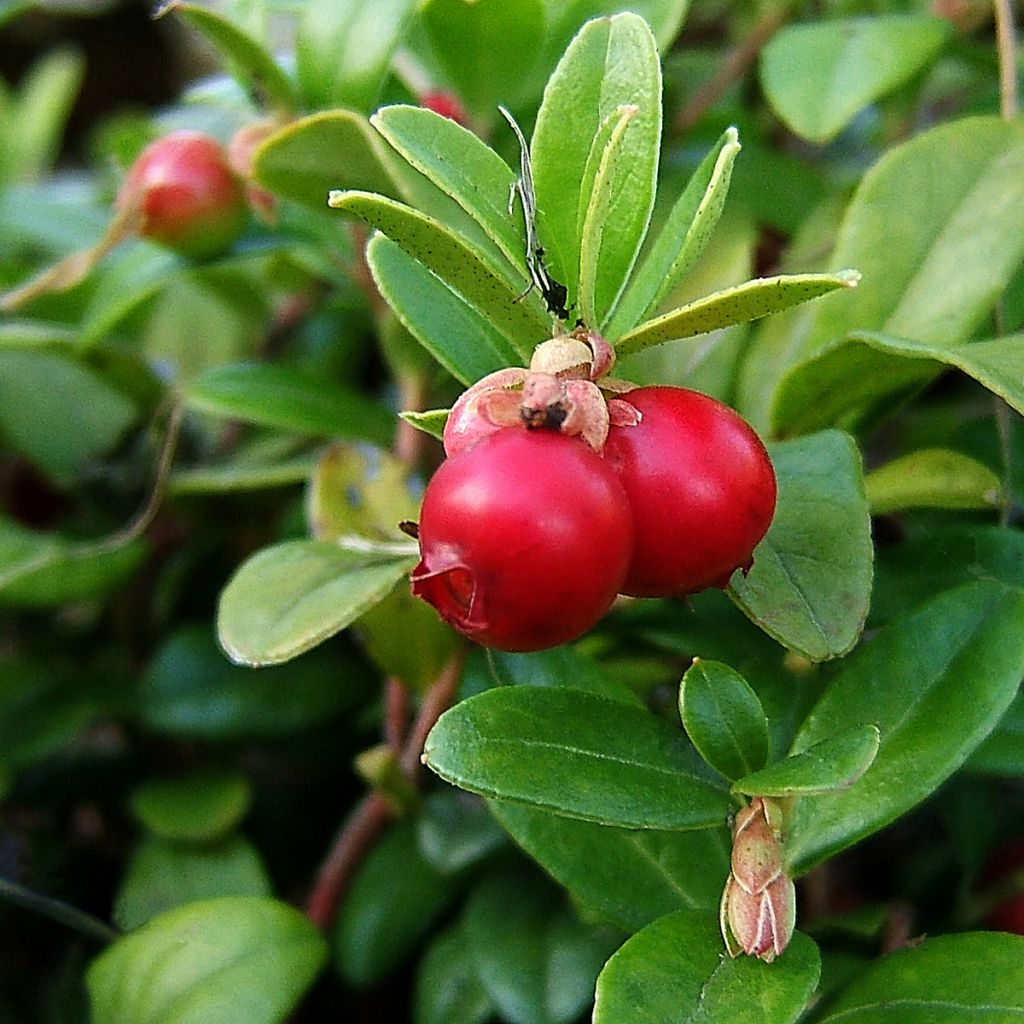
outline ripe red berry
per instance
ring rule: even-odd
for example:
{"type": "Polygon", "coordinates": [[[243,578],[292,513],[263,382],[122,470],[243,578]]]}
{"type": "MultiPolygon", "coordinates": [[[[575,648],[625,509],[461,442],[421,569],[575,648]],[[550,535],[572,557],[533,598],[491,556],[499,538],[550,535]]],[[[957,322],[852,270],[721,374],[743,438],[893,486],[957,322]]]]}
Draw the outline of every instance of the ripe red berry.
{"type": "Polygon", "coordinates": [[[420,105],[456,122],[465,127],[467,122],[466,115],[461,103],[453,93],[441,90],[427,90],[419,96],[420,105]]]}
{"type": "Polygon", "coordinates": [[[219,254],[230,246],[242,230],[247,214],[243,185],[231,169],[226,152],[217,140],[200,132],[179,131],[157,139],[145,148],[133,164],[118,194],[116,205],[121,210],[136,210],[141,219],[137,230],[142,235],[192,258],[205,258],[219,254]]]}
{"type": "Polygon", "coordinates": [[[718,401],[694,391],[671,387],[643,387],[628,392],[622,397],[642,414],[639,424],[611,427],[603,456],[618,473],[631,505],[634,523],[634,553],[622,592],[636,596],[686,595],[712,586],[724,587],[735,569],[750,567],[753,549],[766,533],[775,509],[776,480],[769,456],[755,432],[737,413],[718,401]]]}
{"type": "Polygon", "coordinates": [[[507,651],[535,651],[571,641],[593,626],[609,608],[624,579],[632,548],[631,514],[624,491],[611,467],[576,437],[515,426],[498,431],[446,460],[431,479],[424,497],[419,526],[421,561],[412,574],[413,592],[428,601],[451,626],[483,645],[507,651]]]}

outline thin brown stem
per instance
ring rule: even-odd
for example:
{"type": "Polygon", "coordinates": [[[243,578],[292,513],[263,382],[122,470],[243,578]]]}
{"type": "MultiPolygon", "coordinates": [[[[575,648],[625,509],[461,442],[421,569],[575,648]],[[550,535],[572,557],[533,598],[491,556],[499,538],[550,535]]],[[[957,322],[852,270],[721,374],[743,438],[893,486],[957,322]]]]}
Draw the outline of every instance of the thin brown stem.
{"type": "Polygon", "coordinates": [[[1014,120],[1018,113],[1016,38],[1012,0],[994,0],[997,48],[999,59],[1000,81],[1000,102],[1001,116],[1007,120],[1014,120]]]}
{"type": "Polygon", "coordinates": [[[427,736],[441,715],[453,702],[465,659],[465,649],[461,646],[442,670],[438,678],[424,696],[418,715],[407,737],[401,760],[402,767],[409,778],[415,780],[419,770],[421,757],[427,736]]]}
{"type": "Polygon", "coordinates": [[[683,134],[699,121],[732,84],[742,78],[753,65],[761,50],[785,22],[789,13],[788,5],[781,4],[765,14],[742,41],[728,53],[711,78],[693,94],[689,101],[678,113],[673,123],[675,133],[683,134]]]}
{"type": "Polygon", "coordinates": [[[408,689],[402,681],[391,676],[385,683],[384,739],[396,756],[400,756],[404,741],[409,712],[408,689]]]}

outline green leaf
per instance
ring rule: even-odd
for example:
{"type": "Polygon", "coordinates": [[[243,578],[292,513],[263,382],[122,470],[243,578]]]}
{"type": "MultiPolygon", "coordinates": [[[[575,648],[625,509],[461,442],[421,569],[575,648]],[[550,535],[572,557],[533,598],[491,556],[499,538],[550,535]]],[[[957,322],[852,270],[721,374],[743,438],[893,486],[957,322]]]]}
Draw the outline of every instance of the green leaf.
{"type": "Polygon", "coordinates": [[[969,338],[992,307],[1024,257],[1024,176],[1018,172],[1024,156],[1024,125],[992,116],[965,119],[936,127],[887,152],[863,178],[847,210],[832,259],[834,265],[858,267],[864,280],[854,294],[825,298],[817,305],[811,327],[800,352],[806,358],[826,344],[857,330],[877,331],[947,347],[969,338]]]}
{"type": "Polygon", "coordinates": [[[523,361],[527,361],[536,344],[551,334],[550,324],[534,305],[517,302],[518,293],[510,272],[493,264],[477,249],[434,219],[404,205],[380,196],[351,191],[331,196],[332,207],[358,216],[396,242],[406,253],[419,261],[491,323],[504,337],[523,361]]]}
{"type": "Polygon", "coordinates": [[[113,906],[113,920],[123,930],[133,930],[166,911],[197,901],[226,896],[270,897],[271,893],[270,881],[256,849],[244,838],[236,836],[217,844],[198,846],[173,842],[159,838],[146,838],[134,853],[128,865],[113,906]]]}
{"type": "Polygon", "coordinates": [[[392,56],[402,40],[415,5],[413,0],[319,0],[304,6],[296,44],[296,61],[298,78],[307,107],[346,107],[366,112],[377,102],[385,81],[392,56]]]}
{"type": "Polygon", "coordinates": [[[294,111],[298,104],[294,85],[270,53],[241,27],[230,20],[198,4],[172,0],[160,8],[160,14],[175,12],[208,39],[223,55],[242,84],[253,91],[259,99],[266,98],[274,106],[287,113],[294,111]]]}
{"type": "Polygon", "coordinates": [[[780,117],[796,134],[815,142],[826,143],[836,136],[862,108],[909,80],[932,61],[951,34],[952,23],[946,18],[917,15],[892,15],[831,20],[820,23],[786,26],[773,37],[761,53],[760,76],[765,95],[780,117]]]}
{"type": "Polygon", "coordinates": [[[76,542],[62,535],[33,531],[0,517],[0,604],[30,607],[48,607],[101,597],[120,585],[137,569],[147,553],[147,543],[127,537],[95,542],[76,542]]]}
{"type": "Polygon", "coordinates": [[[443,367],[464,385],[469,385],[498,369],[522,363],[525,359],[495,327],[438,277],[387,237],[376,234],[367,246],[367,260],[378,289],[406,328],[443,367]]]}
{"type": "Polygon", "coordinates": [[[872,550],[869,513],[863,490],[859,454],[851,438],[835,430],[772,445],[770,451],[778,478],[779,494],[775,518],[765,538],[754,551],[754,566],[746,577],[734,577],[730,592],[743,611],[780,643],[816,662],[840,656],[851,650],[862,630],[870,602],[872,571],[872,550]]]}
{"type": "Polygon", "coordinates": [[[198,842],[220,839],[235,827],[247,813],[252,796],[251,787],[246,777],[238,773],[215,770],[202,770],[180,777],[155,780],[140,785],[132,794],[131,807],[136,819],[154,834],[165,839],[198,842]]]}
{"type": "MultiPolygon", "coordinates": [[[[449,196],[482,228],[514,266],[519,266],[524,259],[525,237],[521,215],[509,213],[508,200],[516,175],[500,157],[474,134],[452,120],[420,107],[398,105],[381,108],[371,119],[372,125],[407,162],[449,196]]],[[[482,2],[465,9],[473,11],[486,7],[482,2]]]]}
{"type": "MultiPolygon", "coordinates": [[[[451,409],[436,409],[421,412],[411,411],[404,411],[399,413],[400,418],[411,425],[438,440],[442,440],[444,429],[451,409]]],[[[461,383],[469,384],[471,380],[464,380],[460,377],[461,383]]]]}
{"type": "Polygon", "coordinates": [[[877,754],[880,742],[879,728],[871,724],[852,727],[812,745],[806,749],[740,779],[733,784],[733,791],[752,796],[786,797],[825,793],[844,790],[854,784],[870,766],[877,754]]]}
{"type": "Polygon", "coordinates": [[[625,356],[665,342],[684,339],[736,324],[746,323],[792,307],[840,289],[847,290],[855,288],[861,278],[857,271],[846,270],[831,274],[782,275],[770,278],[761,278],[712,294],[642,323],[614,342],[617,354],[625,356]]]}
{"type": "Polygon", "coordinates": [[[797,433],[842,421],[855,425],[895,408],[895,397],[914,393],[948,366],[962,370],[1020,412],[1024,412],[1024,334],[950,346],[943,343],[936,344],[859,330],[825,347],[784,376],[776,396],[772,422],[778,433],[797,433]]]}
{"type": "Polygon", "coordinates": [[[257,667],[285,662],[322,642],[350,624],[390,592],[395,583],[415,565],[415,556],[353,551],[327,542],[298,540],[285,542],[259,551],[238,569],[221,594],[217,622],[220,643],[234,662],[257,667]]]}
{"type": "Polygon", "coordinates": [[[452,875],[483,860],[507,842],[505,836],[491,815],[485,802],[471,795],[448,788],[429,795],[423,802],[422,813],[417,822],[417,838],[420,851],[430,864],[444,875],[452,875]]]}
{"type": "Polygon", "coordinates": [[[484,1024],[492,1018],[495,1011],[493,1003],[477,977],[462,927],[453,926],[436,937],[420,961],[415,986],[413,1009],[413,1021],[417,1024],[484,1024]]]}
{"type": "Polygon", "coordinates": [[[397,187],[388,166],[381,141],[362,115],[346,110],[333,110],[313,114],[284,126],[258,146],[253,155],[253,177],[259,184],[281,196],[301,203],[321,212],[325,211],[329,193],[334,189],[347,188],[393,194],[397,187]]]}
{"type": "Polygon", "coordinates": [[[1015,695],[1024,671],[1024,652],[1017,640],[1024,628],[1024,592],[991,581],[978,581],[945,593],[891,623],[847,661],[806,720],[792,748],[798,754],[847,726],[873,720],[882,732],[878,756],[856,785],[841,793],[804,797],[795,805],[790,821],[786,855],[800,872],[891,822],[930,794],[957,769],[997,723],[1015,695]]]}
{"type": "Polygon", "coordinates": [[[94,1024],[209,1024],[278,1024],[291,1012],[326,961],[326,943],[306,917],[293,908],[275,900],[249,897],[226,897],[189,904],[159,916],[135,932],[117,941],[90,965],[87,980],[94,1024]]]}
{"type": "Polygon", "coordinates": [[[655,310],[679,283],[704,251],[720,218],[728,191],[733,164],[740,149],[736,128],[729,127],[696,170],[659,230],[657,238],[630,281],[608,330],[610,337],[619,337],[655,310]]]}
{"type": "Polygon", "coordinates": [[[450,900],[454,891],[452,879],[441,874],[424,858],[418,847],[414,822],[407,820],[392,827],[372,848],[356,874],[341,909],[333,942],[336,967],[343,978],[355,985],[369,986],[386,977],[406,958],[450,900]]]}
{"type": "Polygon", "coordinates": [[[726,664],[696,658],[683,676],[679,691],[679,707],[683,726],[694,745],[706,761],[726,778],[737,779],[761,768],[767,761],[769,750],[768,724],[760,700],[742,676],[726,664]]]}
{"type": "Polygon", "coordinates": [[[66,479],[80,473],[87,463],[102,456],[117,443],[137,418],[138,412],[135,403],[98,373],[82,362],[48,350],[21,348],[0,349],[0,392],[5,397],[0,404],[0,431],[14,448],[24,453],[43,471],[58,479],[66,479]]]}
{"type": "Polygon", "coordinates": [[[728,870],[730,841],[724,827],[675,832],[623,829],[570,818],[526,806],[490,800],[491,812],[518,844],[582,905],[598,912],[611,923],[631,933],[673,909],[717,910],[728,870]]]}
{"type": "Polygon", "coordinates": [[[972,754],[967,762],[967,769],[974,772],[1004,776],[1024,776],[1024,690],[1020,690],[1017,694],[993,731],[972,754]]]}
{"type": "Polygon", "coordinates": [[[503,1018],[513,1024],[566,1024],[577,1019],[591,1001],[594,983],[602,964],[617,943],[615,934],[583,926],[557,898],[552,888],[536,875],[506,868],[486,876],[469,896],[463,919],[464,932],[478,977],[503,1018]]]}
{"type": "Polygon", "coordinates": [[[985,465],[958,452],[940,448],[927,448],[895,458],[865,476],[865,489],[872,514],[878,515],[913,508],[978,509],[998,507],[1001,500],[1002,485],[998,476],[985,465]]]}
{"type": "Polygon", "coordinates": [[[784,953],[771,965],[752,957],[729,958],[725,954],[716,916],[700,911],[683,910],[660,918],[627,941],[607,963],[597,982],[594,1024],[664,1024],[668,1021],[700,1021],[709,1024],[790,1024],[798,1019],[816,988],[820,973],[820,960],[816,944],[798,931],[784,953]]]}
{"type": "Polygon", "coordinates": [[[359,394],[291,367],[258,363],[243,363],[212,368],[197,376],[186,389],[185,400],[189,407],[214,415],[311,435],[367,440],[385,447],[389,445],[394,429],[393,418],[383,407],[359,394]]]}
{"type": "Polygon", "coordinates": [[[828,1007],[820,1024],[853,1020],[861,1024],[884,1024],[893,1020],[894,1010],[902,1024],[967,1024],[984,1021],[988,1024],[1016,1024],[1024,1013],[1024,938],[1011,934],[978,932],[932,937],[911,948],[904,948],[871,963],[828,1007]]]}
{"type": "Polygon", "coordinates": [[[502,687],[465,700],[444,714],[427,737],[423,762],[448,781],[480,794],[541,807],[573,817],[627,827],[663,829],[703,828],[720,824],[729,807],[728,799],[716,784],[698,774],[695,761],[681,733],[645,710],[577,691],[556,688],[502,687]]]}
{"type": "Polygon", "coordinates": [[[345,657],[344,651],[316,652],[284,665],[265,668],[258,673],[229,664],[208,628],[196,626],[177,631],[162,645],[142,676],[139,695],[140,717],[148,729],[177,738],[210,741],[274,737],[307,730],[349,708],[362,696],[369,682],[362,677],[358,663],[345,657]]]}
{"type": "Polygon", "coordinates": [[[544,30],[544,6],[541,0],[475,0],[471,4],[461,0],[429,0],[419,6],[422,21],[433,50],[446,75],[474,118],[485,126],[496,116],[498,103],[514,104],[524,91],[523,83],[535,65],[544,30]]]}
{"type": "Polygon", "coordinates": [[[595,305],[602,320],[615,304],[643,241],[653,206],[661,129],[661,75],[656,43],[646,23],[635,14],[627,13],[589,21],[573,40],[546,87],[531,145],[541,241],[549,257],[553,276],[568,285],[570,301],[577,301],[584,220],[579,213],[590,201],[583,188],[592,147],[604,123],[621,107],[637,107],[622,143],[624,160],[609,167],[607,201],[612,223],[604,226],[608,237],[602,262],[600,289],[595,305]]]}

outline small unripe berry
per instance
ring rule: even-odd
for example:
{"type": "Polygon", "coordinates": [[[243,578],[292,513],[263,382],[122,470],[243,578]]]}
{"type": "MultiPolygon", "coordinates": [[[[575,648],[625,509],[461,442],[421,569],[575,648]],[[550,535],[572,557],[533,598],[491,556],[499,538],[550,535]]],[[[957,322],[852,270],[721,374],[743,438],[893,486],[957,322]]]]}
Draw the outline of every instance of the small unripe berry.
{"type": "Polygon", "coordinates": [[[613,470],[581,440],[552,431],[511,426],[485,437],[445,461],[430,481],[424,497],[419,526],[421,561],[412,574],[413,592],[428,601],[451,626],[481,644],[507,651],[535,651],[571,641],[593,626],[609,608],[622,583],[633,546],[629,504],[613,470]]]}
{"type": "Polygon", "coordinates": [[[775,511],[776,479],[768,454],[754,430],[732,409],[704,394],[676,387],[642,387],[627,392],[621,397],[640,414],[635,425],[611,426],[603,455],[617,471],[631,505],[634,521],[634,553],[622,593],[641,597],[685,595],[711,587],[725,587],[736,568],[749,569],[754,548],[767,531],[775,511]]]}
{"type": "Polygon", "coordinates": [[[179,131],[156,140],[147,146],[132,165],[116,199],[118,210],[134,212],[138,216],[137,229],[139,234],[192,258],[205,258],[217,255],[228,249],[241,232],[248,214],[243,186],[231,168],[226,151],[216,139],[199,132],[179,131]]]}

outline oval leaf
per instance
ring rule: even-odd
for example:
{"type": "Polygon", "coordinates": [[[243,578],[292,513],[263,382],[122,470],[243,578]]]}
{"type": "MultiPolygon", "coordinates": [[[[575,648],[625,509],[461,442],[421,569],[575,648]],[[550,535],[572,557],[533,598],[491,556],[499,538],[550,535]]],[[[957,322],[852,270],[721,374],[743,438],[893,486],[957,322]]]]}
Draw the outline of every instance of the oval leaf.
{"type": "Polygon", "coordinates": [[[727,778],[736,779],[758,770],[766,763],[769,751],[768,723],[762,706],[756,694],[738,672],[723,663],[695,658],[692,665],[683,676],[679,691],[679,708],[684,727],[694,745],[708,763],[727,778]]]}
{"type": "Polygon", "coordinates": [[[370,441],[385,447],[389,445],[394,429],[393,418],[383,407],[356,393],[343,389],[336,384],[285,366],[250,363],[213,368],[199,375],[188,386],[185,397],[190,407],[215,415],[301,433],[370,441]]]}
{"type": "Polygon", "coordinates": [[[853,1020],[860,1024],[891,1024],[895,1010],[903,1024],[1016,1024],[1024,1013],[1024,937],[999,933],[967,933],[929,938],[916,947],[898,950],[874,962],[830,1004],[820,1024],[853,1020]]]}
{"type": "Polygon", "coordinates": [[[219,639],[224,649],[235,662],[256,667],[287,661],[327,639],[348,625],[389,593],[396,582],[415,565],[416,558],[346,550],[332,543],[299,540],[282,543],[256,553],[238,569],[221,594],[217,620],[219,639]]]}
{"type": "Polygon", "coordinates": [[[999,507],[1003,488],[1000,479],[991,469],[974,459],[948,449],[930,448],[916,451],[894,459],[865,476],[865,489],[872,515],[884,514],[912,508],[974,509],[999,507]]]}
{"type": "Polygon", "coordinates": [[[795,133],[814,142],[825,143],[839,133],[863,107],[909,80],[934,58],[951,34],[952,24],[947,18],[912,15],[828,20],[820,23],[786,26],[763,49],[760,64],[760,79],[766,96],[778,114],[795,133]]]}
{"type": "Polygon", "coordinates": [[[716,916],[702,912],[679,911],[659,919],[629,939],[607,963],[597,982],[594,1024],[665,1024],[669,1021],[700,1021],[709,1024],[791,1024],[801,1015],[817,985],[821,967],[817,946],[798,931],[784,953],[770,965],[752,957],[726,957],[716,916]]]}
{"type": "Polygon", "coordinates": [[[493,1018],[495,1011],[493,1003],[477,977],[462,927],[453,926],[435,938],[420,961],[415,988],[413,1021],[417,1024],[485,1024],[493,1018]]]}
{"type": "Polygon", "coordinates": [[[262,898],[227,897],[190,904],[157,917],[139,930],[117,941],[90,966],[87,977],[94,1024],[209,1024],[276,1024],[285,1018],[322,968],[326,957],[326,944],[313,925],[296,910],[280,902],[262,898]]]}
{"type": "Polygon", "coordinates": [[[872,553],[869,512],[863,490],[859,454],[851,438],[834,430],[771,446],[770,450],[778,478],[779,494],[776,515],[767,535],[755,550],[753,568],[746,577],[734,576],[730,593],[746,614],[779,642],[817,663],[849,652],[860,634],[869,608],[872,573],[872,553]]]}
{"type": "Polygon", "coordinates": [[[490,800],[490,810],[519,846],[583,905],[595,909],[616,926],[633,933],[669,911],[677,909],[717,910],[728,870],[730,842],[725,827],[669,832],[623,829],[570,818],[523,805],[490,800]]]}
{"type": "Polygon", "coordinates": [[[483,795],[530,804],[573,817],[632,828],[679,829],[719,826],[730,808],[727,796],[715,784],[698,774],[697,763],[681,733],[643,709],[577,691],[544,687],[499,687],[464,701],[444,714],[427,738],[423,761],[446,780],[483,795]]]}
{"type": "Polygon", "coordinates": [[[714,293],[641,324],[614,342],[617,354],[625,356],[665,342],[684,339],[736,324],[746,323],[795,306],[839,289],[852,289],[859,283],[860,275],[857,271],[846,270],[831,274],[805,274],[756,279],[735,287],[714,293]]]}
{"type": "Polygon", "coordinates": [[[155,780],[141,785],[132,795],[131,805],[134,816],[154,834],[171,840],[205,842],[220,838],[235,827],[246,814],[251,798],[251,786],[244,775],[219,771],[200,771],[180,778],[155,780]]]}
{"type": "Polygon", "coordinates": [[[793,748],[796,754],[835,734],[836,729],[872,719],[882,732],[878,756],[856,786],[842,792],[802,798],[795,806],[789,825],[787,856],[800,872],[891,822],[926,797],[958,767],[995,726],[1017,692],[1024,670],[1024,650],[1018,640],[1024,630],[1024,592],[992,581],[978,581],[943,594],[891,624],[853,656],[833,680],[799,732],[793,748]]]}
{"type": "Polygon", "coordinates": [[[845,789],[854,784],[870,766],[877,754],[880,742],[880,730],[872,724],[853,727],[737,781],[733,786],[733,791],[752,796],[784,797],[837,791],[845,789]]]}
{"type": "Polygon", "coordinates": [[[541,242],[549,252],[553,277],[568,284],[570,301],[576,301],[580,274],[583,221],[578,212],[590,202],[584,185],[593,142],[605,122],[621,106],[638,108],[623,140],[622,161],[617,160],[608,196],[610,215],[616,223],[608,226],[597,307],[602,318],[616,301],[640,248],[653,209],[661,127],[661,72],[656,43],[645,21],[631,12],[589,21],[575,37],[547,84],[531,144],[537,203],[542,220],[541,242]]]}

